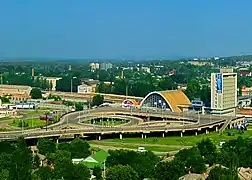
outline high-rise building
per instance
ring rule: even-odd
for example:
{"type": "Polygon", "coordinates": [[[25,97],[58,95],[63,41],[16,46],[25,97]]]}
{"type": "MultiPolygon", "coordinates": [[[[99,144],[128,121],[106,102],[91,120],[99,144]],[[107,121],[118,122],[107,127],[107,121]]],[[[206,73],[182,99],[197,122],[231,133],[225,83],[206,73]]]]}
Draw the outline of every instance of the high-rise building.
{"type": "Polygon", "coordinates": [[[32,69],[32,77],[36,76],[35,75],[35,71],[33,67],[32,69]]]}
{"type": "Polygon", "coordinates": [[[220,73],[212,73],[211,76],[211,107],[213,114],[226,115],[230,115],[231,116],[235,115],[235,109],[237,105],[237,73],[234,73],[232,69],[222,69],[221,68],[220,73]]]}
{"type": "Polygon", "coordinates": [[[112,68],[114,66],[110,63],[101,63],[100,66],[101,71],[102,70],[106,70],[107,72],[107,70],[112,68]]]}

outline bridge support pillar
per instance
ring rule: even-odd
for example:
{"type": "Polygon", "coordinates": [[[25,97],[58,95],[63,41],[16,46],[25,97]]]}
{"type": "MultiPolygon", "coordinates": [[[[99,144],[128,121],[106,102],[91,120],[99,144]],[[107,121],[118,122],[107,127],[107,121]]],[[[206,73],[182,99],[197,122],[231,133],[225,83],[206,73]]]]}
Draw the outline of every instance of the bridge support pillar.
{"type": "Polygon", "coordinates": [[[180,136],[183,137],[183,132],[181,132],[180,136]]]}
{"type": "Polygon", "coordinates": [[[218,126],[217,125],[215,129],[217,133],[218,130],[218,126]]]}
{"type": "Polygon", "coordinates": [[[195,135],[196,137],[198,134],[196,130],[195,135]]]}
{"type": "Polygon", "coordinates": [[[56,141],[57,145],[59,143],[59,139],[57,137],[56,141]]]}
{"type": "Polygon", "coordinates": [[[141,134],[143,140],[144,137],[144,134],[141,134]]]}
{"type": "Polygon", "coordinates": [[[209,133],[207,129],[206,130],[206,134],[208,134],[209,133]]]}
{"type": "Polygon", "coordinates": [[[121,133],[120,135],[120,139],[124,138],[123,137],[121,133]]]}
{"type": "Polygon", "coordinates": [[[99,135],[98,139],[100,142],[101,138],[101,135],[99,135]]]}
{"type": "Polygon", "coordinates": [[[229,129],[232,129],[232,124],[230,122],[229,127],[229,129]]]}
{"type": "Polygon", "coordinates": [[[162,137],[164,138],[165,137],[165,133],[162,133],[162,137]]]}
{"type": "Polygon", "coordinates": [[[146,133],[144,136],[145,140],[147,137],[146,133]]]}

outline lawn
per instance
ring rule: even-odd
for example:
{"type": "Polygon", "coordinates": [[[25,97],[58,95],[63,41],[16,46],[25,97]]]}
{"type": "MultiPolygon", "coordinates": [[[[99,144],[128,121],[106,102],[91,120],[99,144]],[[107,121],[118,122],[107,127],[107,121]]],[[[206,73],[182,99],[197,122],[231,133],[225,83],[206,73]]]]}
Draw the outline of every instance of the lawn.
{"type": "MultiPolygon", "coordinates": [[[[120,143],[112,143],[106,144],[108,143],[104,143],[101,141],[93,141],[89,143],[92,145],[98,145],[112,147],[121,148],[134,149],[138,149],[139,146],[137,145],[132,144],[132,145],[120,143]]],[[[158,152],[167,152],[180,150],[182,148],[170,147],[165,147],[149,146],[144,146],[146,150],[158,152]]]]}
{"type": "Polygon", "coordinates": [[[0,117],[0,121],[4,120],[8,120],[13,119],[11,117],[7,116],[5,117],[0,117]]]}
{"type": "Polygon", "coordinates": [[[196,136],[190,135],[192,136],[182,136],[184,137],[176,136],[168,136],[163,138],[161,137],[148,137],[148,133],[146,139],[138,138],[123,138],[121,141],[118,137],[118,139],[105,139],[100,142],[108,142],[121,143],[125,142],[126,143],[131,143],[132,145],[137,144],[158,144],[169,145],[188,146],[194,146],[204,138],[210,138],[216,145],[220,145],[218,144],[223,141],[227,141],[233,139],[235,139],[240,136],[244,137],[244,138],[252,136],[252,130],[245,131],[244,134],[240,134],[239,131],[235,130],[231,130],[234,134],[234,136],[228,136],[228,130],[225,130],[221,136],[217,132],[213,132],[208,134],[203,134],[196,136]]]}
{"type": "Polygon", "coordinates": [[[47,112],[46,111],[38,110],[22,110],[18,111],[19,114],[24,115],[43,115],[47,112]]]}
{"type": "MultiPolygon", "coordinates": [[[[26,122],[26,127],[24,127],[24,129],[28,129],[37,127],[44,126],[46,125],[46,121],[42,121],[38,118],[34,118],[32,119],[24,119],[23,121],[24,125],[26,122]]],[[[20,127],[20,125],[22,122],[21,118],[20,120],[16,119],[18,120],[14,120],[8,124],[11,126],[20,127]]]]}

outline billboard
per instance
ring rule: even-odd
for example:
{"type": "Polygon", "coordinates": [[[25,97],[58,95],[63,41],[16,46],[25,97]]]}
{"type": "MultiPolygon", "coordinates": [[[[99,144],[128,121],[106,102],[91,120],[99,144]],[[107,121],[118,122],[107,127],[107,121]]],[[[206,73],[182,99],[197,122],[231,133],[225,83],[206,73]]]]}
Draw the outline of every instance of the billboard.
{"type": "Polygon", "coordinates": [[[220,73],[216,75],[216,80],[217,78],[216,82],[217,88],[217,93],[222,93],[222,73],[221,75],[220,73]]]}

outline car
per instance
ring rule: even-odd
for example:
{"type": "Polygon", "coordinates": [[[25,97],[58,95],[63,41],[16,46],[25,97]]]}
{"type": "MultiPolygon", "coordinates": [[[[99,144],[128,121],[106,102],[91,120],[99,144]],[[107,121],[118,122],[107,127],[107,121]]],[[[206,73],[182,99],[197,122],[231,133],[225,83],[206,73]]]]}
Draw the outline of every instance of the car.
{"type": "Polygon", "coordinates": [[[136,151],[141,152],[146,152],[147,150],[143,147],[138,147],[138,150],[136,151]]]}

